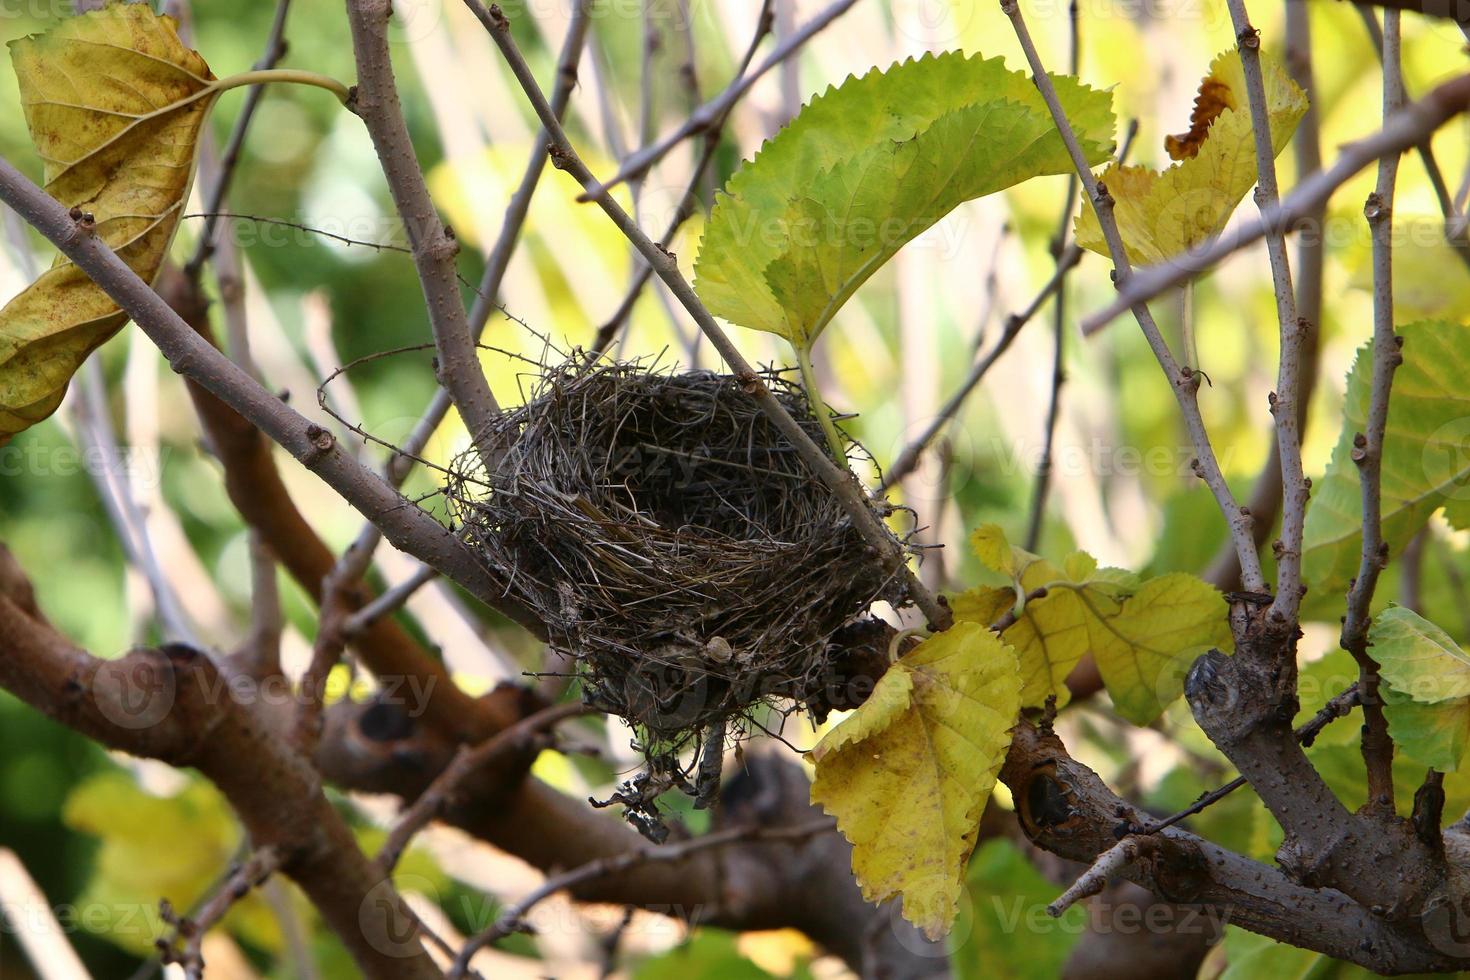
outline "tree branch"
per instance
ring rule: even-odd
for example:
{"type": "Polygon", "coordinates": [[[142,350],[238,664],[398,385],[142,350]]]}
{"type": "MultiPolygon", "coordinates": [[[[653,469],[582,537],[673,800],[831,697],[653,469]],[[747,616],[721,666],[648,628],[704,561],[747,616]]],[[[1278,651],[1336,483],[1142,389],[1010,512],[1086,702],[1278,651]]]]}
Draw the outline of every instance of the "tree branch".
{"type": "MultiPolygon", "coordinates": [[[[1280,462],[1282,481],[1282,533],[1275,549],[1278,566],[1277,591],[1270,614],[1282,623],[1295,623],[1302,593],[1301,570],[1302,535],[1309,491],[1302,466],[1299,399],[1301,350],[1310,325],[1298,318],[1292,275],[1283,233],[1278,229],[1267,229],[1266,241],[1273,282],[1279,326],[1280,349],[1277,388],[1271,399],[1271,412],[1275,419],[1275,448],[1280,462]]],[[[1226,0],[1237,38],[1251,118],[1258,176],[1255,200],[1262,214],[1279,204],[1274,151],[1261,62],[1259,32],[1250,24],[1243,0],[1226,0]]]]}
{"type": "Polygon", "coordinates": [[[391,193],[410,242],[437,350],[439,379],[452,398],[486,467],[494,466],[497,454],[489,436],[500,410],[479,363],[459,289],[455,258],[460,247],[452,231],[442,223],[435,209],[416,158],[397,94],[387,36],[392,0],[346,0],[359,78],[351,108],[361,117],[371,137],[391,193]]]}
{"type": "MultiPolygon", "coordinates": [[[[1399,154],[1395,152],[1380,158],[1376,186],[1364,206],[1372,241],[1373,283],[1373,329],[1371,387],[1366,432],[1355,435],[1352,457],[1359,470],[1362,508],[1362,539],[1359,572],[1348,594],[1340,641],[1359,664],[1365,719],[1361,748],[1368,771],[1369,806],[1391,815],[1394,811],[1392,772],[1393,745],[1378,693],[1378,665],[1367,652],[1370,606],[1381,570],[1387,564],[1388,547],[1382,533],[1381,464],[1394,371],[1402,361],[1402,339],[1395,333],[1392,273],[1392,218],[1399,154]]],[[[1383,34],[1383,110],[1385,123],[1402,108],[1403,98],[1398,11],[1386,11],[1383,34]]]]}
{"type": "MultiPolygon", "coordinates": [[[[1145,303],[1137,302],[1130,307],[1170,385],[1190,433],[1196,457],[1194,469],[1211,490],[1228,525],[1241,565],[1245,589],[1261,593],[1266,588],[1251,532],[1252,516],[1236,502],[1219,466],[1200,413],[1197,398],[1200,378],[1196,370],[1178,365],[1145,303]]],[[[1113,199],[1092,173],[1041,60],[1015,0],[1002,0],[1001,7],[1010,19],[1030,67],[1036,85],[1051,114],[1097,216],[1114,263],[1118,287],[1124,290],[1134,275],[1113,212],[1113,199]]]]}
{"type": "Polygon", "coordinates": [[[357,847],[348,827],[322,792],[316,770],[277,735],[258,705],[245,705],[231,698],[228,680],[205,654],[181,645],[135,651],[115,661],[101,661],[80,650],[43,623],[29,617],[7,594],[0,597],[0,685],[39,711],[112,748],[182,767],[193,766],[214,782],[234,806],[256,848],[277,850],[283,871],[301,886],[369,978],[435,978],[441,976],[408,926],[412,920],[400,897],[357,847]]]}
{"type": "MultiPolygon", "coordinates": [[[[1174,826],[1156,835],[1129,838],[1136,842],[1137,858],[1119,870],[1121,875],[1187,912],[1200,913],[1301,948],[1313,950],[1384,973],[1453,970],[1465,964],[1406,925],[1402,927],[1328,888],[1309,888],[1290,880],[1277,869],[1231,852],[1174,826]]],[[[1115,828],[1143,826],[1149,818],[1111,792],[1094,772],[1071,758],[1055,734],[1024,722],[1017,727],[1001,776],[1017,802],[1017,816],[1027,837],[1046,851],[1090,865],[1118,843],[1115,828]]]]}

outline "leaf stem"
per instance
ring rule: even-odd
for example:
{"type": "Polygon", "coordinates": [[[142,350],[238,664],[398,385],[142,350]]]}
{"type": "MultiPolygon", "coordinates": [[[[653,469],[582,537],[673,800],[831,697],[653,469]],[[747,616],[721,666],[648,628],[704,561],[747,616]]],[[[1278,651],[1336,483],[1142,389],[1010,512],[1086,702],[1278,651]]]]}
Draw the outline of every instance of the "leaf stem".
{"type": "Polygon", "coordinates": [[[802,380],[811,409],[821,425],[832,454],[840,462],[846,460],[846,453],[840,436],[831,417],[831,412],[819,390],[810,354],[810,347],[794,345],[802,380]]]}
{"type": "Polygon", "coordinates": [[[339,80],[318,73],[295,69],[261,69],[243,72],[228,76],[213,83],[209,90],[216,94],[233,88],[278,82],[308,85],[328,90],[334,94],[342,104],[347,105],[351,95],[351,89],[339,80]]]}

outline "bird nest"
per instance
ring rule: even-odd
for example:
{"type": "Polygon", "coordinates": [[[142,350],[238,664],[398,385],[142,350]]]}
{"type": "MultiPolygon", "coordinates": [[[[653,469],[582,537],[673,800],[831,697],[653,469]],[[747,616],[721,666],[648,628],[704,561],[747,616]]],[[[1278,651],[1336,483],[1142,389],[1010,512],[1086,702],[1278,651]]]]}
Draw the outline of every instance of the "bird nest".
{"type": "MultiPolygon", "coordinates": [[[[491,475],[463,467],[449,480],[448,495],[461,530],[506,583],[506,592],[541,616],[553,644],[577,659],[587,702],[631,721],[650,760],[740,733],[757,705],[802,705],[816,700],[834,654],[828,638],[879,599],[897,600],[897,582],[883,573],[842,506],[735,378],[703,371],[674,374],[623,363],[581,364],[575,360],[545,370],[526,404],[503,414],[492,438],[503,453],[491,475]]],[[[771,371],[762,378],[812,439],[826,444],[803,388],[771,371]]]]}

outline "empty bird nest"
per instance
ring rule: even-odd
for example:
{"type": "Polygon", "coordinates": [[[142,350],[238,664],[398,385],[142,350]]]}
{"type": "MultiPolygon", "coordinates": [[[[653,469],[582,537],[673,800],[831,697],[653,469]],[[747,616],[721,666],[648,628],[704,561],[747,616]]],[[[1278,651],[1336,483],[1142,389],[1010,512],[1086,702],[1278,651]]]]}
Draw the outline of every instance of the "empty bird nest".
{"type": "MultiPolygon", "coordinates": [[[[631,721],[650,760],[742,732],[758,704],[804,705],[816,698],[830,664],[832,635],[879,599],[898,601],[899,582],[884,574],[841,505],[735,378],[708,372],[671,373],[636,364],[602,362],[588,366],[576,359],[542,370],[524,406],[504,413],[491,439],[501,454],[492,473],[461,463],[447,486],[455,518],[515,599],[534,610],[545,623],[552,643],[578,660],[587,702],[631,721]]],[[[803,388],[770,371],[762,379],[814,440],[825,444],[803,388]]]]}

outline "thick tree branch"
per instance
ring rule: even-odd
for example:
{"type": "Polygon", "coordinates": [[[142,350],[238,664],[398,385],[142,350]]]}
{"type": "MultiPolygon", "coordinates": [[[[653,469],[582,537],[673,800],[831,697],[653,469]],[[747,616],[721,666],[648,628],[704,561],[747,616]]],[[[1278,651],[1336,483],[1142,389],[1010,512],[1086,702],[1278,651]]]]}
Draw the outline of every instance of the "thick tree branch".
{"type": "Polygon", "coordinates": [[[27,615],[7,594],[0,597],[0,685],[39,711],[112,748],[182,767],[195,767],[215,783],[234,806],[256,848],[276,851],[282,871],[299,884],[369,978],[435,978],[441,976],[411,930],[412,917],[391,885],[358,849],[350,830],[322,792],[317,771],[278,736],[258,705],[245,705],[231,698],[228,680],[205,654],[183,645],[137,650],[118,660],[102,661],[76,648],[53,629],[27,615]]]}
{"type": "Polygon", "coordinates": [[[1296,712],[1296,627],[1279,625],[1257,598],[1237,597],[1231,607],[1231,625],[1236,647],[1233,656],[1211,651],[1197,660],[1185,680],[1185,695],[1200,727],[1248,781],[1286,833],[1276,859],[1293,879],[1307,885],[1335,888],[1394,922],[1419,915],[1446,875],[1443,858],[1417,838],[1407,821],[1378,810],[1355,814],[1342,805],[1307,758],[1291,729],[1291,719],[1296,712]],[[1397,873],[1386,877],[1379,869],[1391,862],[1397,873]]]}
{"type": "MultiPolygon", "coordinates": [[[[1328,888],[1309,888],[1290,880],[1277,869],[1230,852],[1175,826],[1157,835],[1132,838],[1137,855],[1117,872],[1177,907],[1181,915],[1202,914],[1302,948],[1314,950],[1385,973],[1452,970],[1466,964],[1439,948],[1410,926],[1400,926],[1328,888]]],[[[1027,837],[1046,851],[1090,865],[1118,844],[1117,827],[1142,827],[1149,818],[1111,792],[1094,772],[1072,759],[1054,733],[1023,723],[1014,730],[1014,739],[1001,775],[1017,803],[1017,816],[1027,837]]]]}

